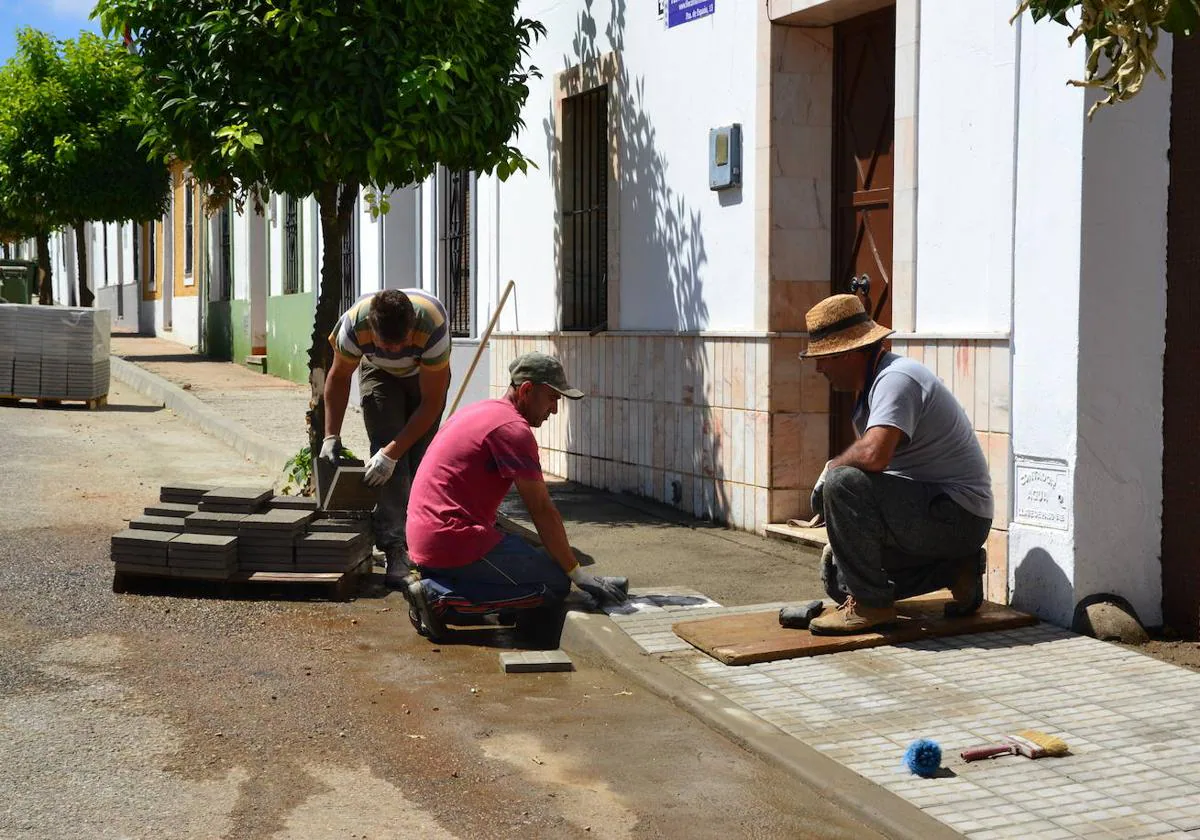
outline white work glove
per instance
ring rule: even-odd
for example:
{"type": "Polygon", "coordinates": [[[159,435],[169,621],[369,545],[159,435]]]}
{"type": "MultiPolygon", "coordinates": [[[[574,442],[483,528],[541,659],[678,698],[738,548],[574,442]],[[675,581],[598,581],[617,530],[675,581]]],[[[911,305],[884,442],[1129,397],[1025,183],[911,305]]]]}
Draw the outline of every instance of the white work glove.
{"type": "Polygon", "coordinates": [[[583,591],[595,598],[599,603],[624,603],[627,599],[627,595],[609,581],[583,571],[580,566],[576,566],[569,574],[572,581],[583,591]]]}
{"type": "Polygon", "coordinates": [[[831,462],[827,461],[815,484],[810,497],[810,506],[814,515],[818,515],[824,518],[823,501],[823,490],[829,468],[831,462]]]}
{"type": "Polygon", "coordinates": [[[321,459],[336,463],[342,454],[343,448],[339,435],[329,435],[324,437],[319,455],[321,459]]]}
{"type": "Polygon", "coordinates": [[[370,459],[367,463],[363,482],[369,486],[382,486],[392,477],[397,461],[385,455],[381,448],[370,459]]]}

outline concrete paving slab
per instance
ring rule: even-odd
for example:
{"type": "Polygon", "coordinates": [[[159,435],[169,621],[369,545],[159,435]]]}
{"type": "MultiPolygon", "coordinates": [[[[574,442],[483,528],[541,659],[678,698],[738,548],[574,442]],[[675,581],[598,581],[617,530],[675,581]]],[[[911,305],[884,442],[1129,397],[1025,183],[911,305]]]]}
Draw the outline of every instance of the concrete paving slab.
{"type": "Polygon", "coordinates": [[[512,651],[502,652],[498,655],[502,671],[509,674],[520,673],[535,673],[572,671],[574,667],[573,662],[567,654],[560,649],[541,651],[512,651]]]}

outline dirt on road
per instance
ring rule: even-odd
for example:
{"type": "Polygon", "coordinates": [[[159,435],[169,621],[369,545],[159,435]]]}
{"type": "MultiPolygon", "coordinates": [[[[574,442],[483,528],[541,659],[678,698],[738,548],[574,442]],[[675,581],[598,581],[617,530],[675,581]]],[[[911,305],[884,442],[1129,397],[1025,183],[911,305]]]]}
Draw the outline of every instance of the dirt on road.
{"type": "Polygon", "coordinates": [[[578,662],[574,674],[501,675],[494,646],[432,645],[411,631],[401,598],[373,586],[352,604],[311,600],[312,593],[280,589],[224,601],[202,586],[114,596],[107,539],[156,498],[161,483],[186,481],[268,485],[275,478],[170,414],[115,385],[106,411],[0,408],[0,766],[0,837],[9,838],[532,838],[868,838],[876,835],[796,782],[670,705],[593,662],[578,662]]]}

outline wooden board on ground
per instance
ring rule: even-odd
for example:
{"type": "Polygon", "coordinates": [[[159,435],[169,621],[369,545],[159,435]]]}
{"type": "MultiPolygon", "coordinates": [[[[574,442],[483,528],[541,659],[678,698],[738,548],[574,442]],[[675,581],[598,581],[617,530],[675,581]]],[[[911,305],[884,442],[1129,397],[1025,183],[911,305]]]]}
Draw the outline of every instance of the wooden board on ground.
{"type": "MultiPolygon", "coordinates": [[[[352,598],[362,576],[370,574],[373,568],[373,558],[368,554],[354,567],[341,572],[266,572],[236,571],[218,580],[207,581],[225,586],[237,584],[304,584],[327,588],[331,600],[346,601],[352,598]]],[[[188,570],[179,570],[180,574],[169,573],[166,567],[156,570],[126,567],[115,571],[112,588],[115,594],[137,590],[137,579],[188,580],[204,580],[200,575],[188,574],[188,570]]]]}
{"type": "Polygon", "coordinates": [[[1004,630],[1036,624],[1036,617],[987,601],[975,615],[950,620],[943,616],[943,605],[950,600],[948,592],[942,591],[896,603],[899,621],[891,627],[875,632],[850,636],[815,636],[808,630],[782,628],[778,622],[778,611],[734,614],[678,623],[672,626],[676,636],[727,665],[744,665],[915,641],[928,638],[1004,630]]]}
{"type": "Polygon", "coordinates": [[[802,527],[790,523],[798,520],[794,520],[785,524],[769,524],[764,527],[768,537],[791,541],[818,548],[823,548],[828,542],[826,527],[802,527]]]}

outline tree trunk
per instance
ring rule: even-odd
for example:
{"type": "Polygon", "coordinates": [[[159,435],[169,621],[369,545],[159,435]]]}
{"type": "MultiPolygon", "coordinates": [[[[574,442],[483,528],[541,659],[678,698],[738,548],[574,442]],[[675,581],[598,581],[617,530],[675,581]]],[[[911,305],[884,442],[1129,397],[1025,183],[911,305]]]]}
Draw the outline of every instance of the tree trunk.
{"type": "Polygon", "coordinates": [[[317,194],[323,247],[321,273],[321,287],[316,309],[309,353],[309,363],[311,396],[308,414],[310,452],[316,457],[325,434],[325,426],[323,393],[326,374],[332,358],[332,351],[328,338],[341,314],[337,309],[342,283],[342,240],[349,227],[358,185],[327,182],[320,187],[317,194]]]}
{"type": "Polygon", "coordinates": [[[36,247],[38,268],[41,276],[38,292],[39,304],[44,305],[49,305],[53,303],[51,263],[49,248],[49,232],[41,232],[36,237],[36,247]]]}
{"type": "Polygon", "coordinates": [[[87,253],[85,233],[85,222],[81,220],[75,223],[76,255],[78,283],[78,289],[79,307],[93,307],[95,298],[88,285],[87,270],[87,253]]]}

